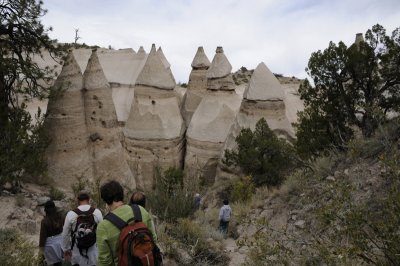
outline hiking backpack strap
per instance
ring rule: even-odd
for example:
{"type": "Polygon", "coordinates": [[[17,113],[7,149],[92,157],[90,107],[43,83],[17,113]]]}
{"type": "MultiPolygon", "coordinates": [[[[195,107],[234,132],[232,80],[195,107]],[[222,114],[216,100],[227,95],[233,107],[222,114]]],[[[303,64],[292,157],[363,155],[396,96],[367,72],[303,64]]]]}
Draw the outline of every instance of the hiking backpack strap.
{"type": "Polygon", "coordinates": [[[134,217],[135,222],[142,222],[142,217],[141,213],[140,208],[137,204],[134,204],[130,205],[132,209],[134,217]]]}
{"type": "Polygon", "coordinates": [[[127,226],[134,218],[135,222],[140,222],[142,221],[142,217],[141,213],[140,208],[138,205],[134,204],[130,205],[130,206],[132,209],[134,217],[128,220],[128,222],[126,222],[115,214],[111,212],[110,212],[104,216],[104,220],[105,219],[109,221],[120,230],[121,230],[126,226],[127,226]]]}
{"type": "MultiPolygon", "coordinates": [[[[76,224],[74,229],[72,230],[71,231],[71,246],[70,250],[72,250],[75,244],[76,238],[75,239],[75,234],[77,230],[78,224],[76,220],[76,224]]],[[[77,217],[82,214],[84,213],[78,208],[76,208],[72,210],[73,212],[77,214],[77,217]]]]}
{"type": "Polygon", "coordinates": [[[84,215],[90,215],[94,213],[95,209],[95,208],[91,206],[88,211],[83,211],[78,208],[73,209],[72,211],[76,213],[78,216],[86,214],[84,215]]]}
{"type": "Polygon", "coordinates": [[[127,223],[122,219],[115,214],[111,212],[107,213],[104,218],[105,219],[109,221],[120,230],[121,230],[126,226],[129,224],[127,223]]]}

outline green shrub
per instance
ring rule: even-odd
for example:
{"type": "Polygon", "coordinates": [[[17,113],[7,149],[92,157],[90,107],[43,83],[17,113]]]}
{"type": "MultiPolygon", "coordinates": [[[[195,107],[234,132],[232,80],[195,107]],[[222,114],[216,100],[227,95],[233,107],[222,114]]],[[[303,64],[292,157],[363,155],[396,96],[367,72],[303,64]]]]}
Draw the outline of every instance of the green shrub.
{"type": "Polygon", "coordinates": [[[245,202],[251,199],[252,195],[254,194],[255,190],[254,184],[251,176],[247,176],[242,178],[235,183],[233,185],[230,198],[232,202],[237,202],[235,201],[241,202],[245,202]]]}
{"type": "Polygon", "coordinates": [[[62,191],[52,186],[51,186],[49,191],[49,195],[50,199],[55,201],[64,199],[65,197],[65,193],[62,191]]]}
{"type": "Polygon", "coordinates": [[[156,186],[155,190],[149,193],[148,198],[149,207],[155,214],[163,220],[170,222],[176,221],[179,218],[187,217],[195,212],[196,208],[194,200],[194,193],[189,185],[184,185],[183,178],[184,175],[182,170],[174,168],[170,168],[164,172],[164,175],[161,175],[159,169],[157,169],[156,180],[156,186]]]}
{"type": "Polygon", "coordinates": [[[274,186],[279,185],[282,183],[287,172],[288,172],[296,166],[297,161],[293,147],[284,140],[278,138],[275,134],[269,127],[265,119],[261,118],[257,123],[254,132],[249,128],[242,129],[240,133],[235,139],[238,146],[238,150],[225,150],[225,154],[222,162],[228,166],[235,165],[239,166],[245,174],[253,176],[254,181],[257,186],[264,185],[274,186]]]}
{"type": "Polygon", "coordinates": [[[1,265],[8,266],[16,266],[14,265],[23,266],[32,266],[37,265],[39,260],[35,253],[36,247],[33,243],[29,242],[22,237],[15,229],[8,229],[0,228],[0,259],[1,265]]]}
{"type": "Polygon", "coordinates": [[[76,203],[76,199],[79,192],[83,190],[87,191],[90,194],[91,202],[90,202],[92,206],[99,209],[104,213],[106,212],[106,206],[105,202],[101,199],[100,190],[101,185],[102,181],[104,178],[100,176],[101,177],[97,177],[92,181],[87,180],[84,176],[76,176],[76,182],[72,184],[71,189],[72,187],[73,194],[74,196],[70,203],[71,208],[75,208],[76,203]]]}
{"type": "Polygon", "coordinates": [[[87,179],[82,175],[78,176],[75,176],[76,182],[71,185],[72,190],[74,195],[74,199],[77,198],[79,192],[86,189],[88,187],[88,183],[89,183],[87,179]]]}
{"type": "Polygon", "coordinates": [[[99,209],[104,213],[106,213],[106,203],[101,199],[101,195],[100,191],[101,185],[103,178],[101,177],[96,177],[93,182],[88,182],[88,186],[89,192],[91,196],[91,204],[95,207],[99,209]]]}
{"type": "MultiPolygon", "coordinates": [[[[223,248],[221,242],[208,240],[210,237],[210,230],[205,226],[188,219],[178,219],[176,224],[170,224],[166,230],[167,230],[170,236],[180,242],[180,248],[185,250],[191,257],[191,262],[180,263],[179,265],[219,265],[223,266],[229,264],[229,259],[223,251],[223,248]]],[[[179,262],[180,258],[174,258],[179,262]]]]}

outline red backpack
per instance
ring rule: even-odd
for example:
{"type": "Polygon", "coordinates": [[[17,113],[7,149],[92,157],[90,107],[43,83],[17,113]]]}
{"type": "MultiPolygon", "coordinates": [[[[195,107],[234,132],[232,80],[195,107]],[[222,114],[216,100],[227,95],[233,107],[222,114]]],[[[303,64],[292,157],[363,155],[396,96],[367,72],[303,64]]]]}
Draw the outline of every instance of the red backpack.
{"type": "Polygon", "coordinates": [[[142,221],[141,211],[138,205],[134,204],[129,206],[131,206],[134,216],[126,222],[113,213],[109,213],[103,218],[109,221],[120,230],[118,242],[118,266],[162,266],[162,258],[160,250],[154,242],[151,231],[148,228],[142,221]]]}

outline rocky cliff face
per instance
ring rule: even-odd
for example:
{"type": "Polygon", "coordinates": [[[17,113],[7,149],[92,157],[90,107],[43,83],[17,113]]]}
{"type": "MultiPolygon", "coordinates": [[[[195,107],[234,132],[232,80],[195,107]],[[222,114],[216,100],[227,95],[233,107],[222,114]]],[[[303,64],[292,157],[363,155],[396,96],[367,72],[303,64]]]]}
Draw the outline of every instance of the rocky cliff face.
{"type": "Polygon", "coordinates": [[[264,64],[260,64],[254,72],[243,68],[232,77],[232,67],[224,53],[222,47],[218,47],[211,65],[201,46],[192,61],[192,69],[187,90],[177,87],[168,62],[161,48],[156,50],[154,45],[148,55],[141,46],[137,53],[131,49],[113,50],[99,49],[94,53],[87,49],[74,50],[55,84],[59,87],[66,83],[70,83],[70,88],[66,89],[63,97],[50,101],[47,122],[54,140],[48,150],[49,173],[56,180],[69,180],[62,185],[70,187],[76,176],[83,176],[89,179],[99,176],[124,180],[132,187],[150,190],[154,184],[155,168],[184,167],[189,177],[202,177],[212,183],[217,175],[229,177],[229,170],[219,163],[224,148],[235,148],[235,137],[243,127],[253,127],[262,116],[266,119],[270,127],[280,135],[290,140],[295,136],[290,123],[295,121],[297,112],[302,106],[296,94],[298,83],[283,82],[284,89],[264,64]]]}

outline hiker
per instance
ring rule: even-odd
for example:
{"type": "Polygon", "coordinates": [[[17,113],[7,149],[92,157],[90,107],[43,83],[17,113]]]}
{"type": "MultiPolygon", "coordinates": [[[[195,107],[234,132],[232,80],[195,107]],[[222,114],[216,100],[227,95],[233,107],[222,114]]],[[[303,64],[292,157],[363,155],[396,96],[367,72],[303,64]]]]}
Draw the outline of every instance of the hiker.
{"type": "Polygon", "coordinates": [[[61,233],[63,228],[63,224],[64,220],[60,212],[57,211],[54,201],[48,200],[44,206],[45,216],[41,222],[40,233],[39,245],[40,253],[42,253],[48,265],[61,266],[63,261],[63,254],[61,246],[62,241],[62,237],[61,233]]]}
{"type": "Polygon", "coordinates": [[[64,256],[65,260],[70,261],[73,266],[76,265],[83,266],[81,265],[89,266],[96,265],[97,262],[98,250],[96,242],[96,230],[98,223],[102,221],[103,219],[101,212],[90,205],[90,198],[89,193],[85,191],[79,192],[77,197],[78,207],[68,212],[64,224],[62,236],[63,236],[63,243],[62,248],[64,252],[64,256]]]}
{"type": "Polygon", "coordinates": [[[219,229],[222,233],[225,239],[227,236],[228,227],[230,219],[230,218],[232,211],[231,206],[230,208],[228,199],[224,199],[223,202],[224,205],[221,208],[219,212],[219,229]]]}
{"type": "Polygon", "coordinates": [[[196,193],[194,199],[196,209],[199,209],[200,207],[201,201],[201,197],[199,193],[196,193]]]}
{"type": "Polygon", "coordinates": [[[144,208],[145,208],[146,202],[146,197],[144,193],[140,191],[137,191],[132,194],[132,195],[129,202],[129,205],[136,204],[142,206],[144,208]]]}
{"type": "MultiPolygon", "coordinates": [[[[151,217],[147,211],[141,206],[135,204],[131,205],[124,204],[123,200],[124,194],[122,186],[116,181],[109,181],[101,186],[100,192],[102,200],[106,203],[110,211],[104,218],[104,220],[98,225],[97,232],[97,241],[99,249],[98,265],[101,266],[128,265],[132,256],[128,256],[127,251],[131,250],[127,244],[128,241],[120,241],[121,238],[126,240],[128,235],[135,235],[127,233],[125,237],[120,235],[133,226],[138,225],[142,225],[147,230],[146,241],[153,243],[152,247],[156,247],[157,237],[151,217]],[[137,218],[141,218],[142,222],[138,221],[137,218]],[[121,260],[119,264],[117,263],[121,260]]],[[[148,258],[148,253],[142,255],[142,257],[148,258]]],[[[133,263],[133,265],[143,265],[141,264],[137,264],[133,263]]],[[[136,247],[135,243],[130,244],[136,247]]],[[[151,265],[160,265],[158,264],[148,264],[151,265]]]]}

